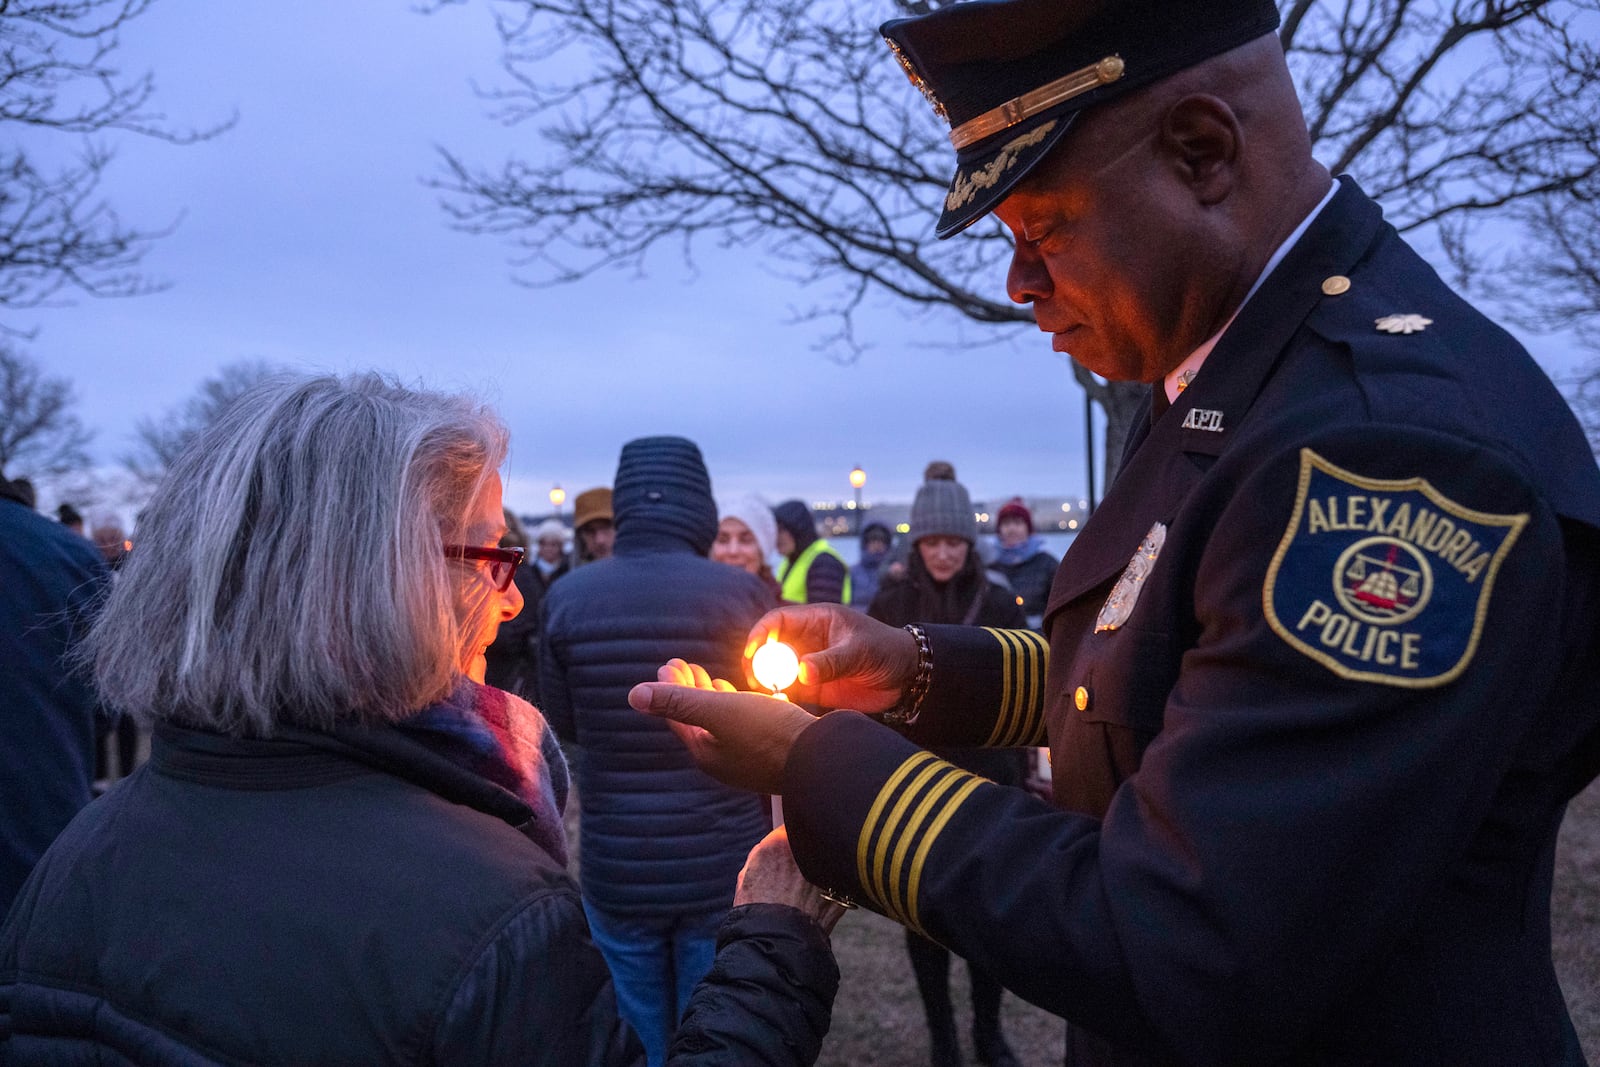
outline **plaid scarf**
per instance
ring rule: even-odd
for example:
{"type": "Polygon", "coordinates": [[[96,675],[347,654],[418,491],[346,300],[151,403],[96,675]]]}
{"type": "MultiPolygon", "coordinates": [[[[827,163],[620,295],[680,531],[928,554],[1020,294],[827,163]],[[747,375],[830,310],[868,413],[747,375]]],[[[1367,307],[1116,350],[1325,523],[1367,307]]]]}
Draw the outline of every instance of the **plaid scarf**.
{"type": "Polygon", "coordinates": [[[560,864],[567,863],[567,848],[562,818],[568,791],[567,767],[559,745],[541,713],[534,706],[509,693],[462,678],[444,701],[431,706],[399,726],[402,731],[452,763],[509,791],[534,810],[530,836],[560,864]]]}

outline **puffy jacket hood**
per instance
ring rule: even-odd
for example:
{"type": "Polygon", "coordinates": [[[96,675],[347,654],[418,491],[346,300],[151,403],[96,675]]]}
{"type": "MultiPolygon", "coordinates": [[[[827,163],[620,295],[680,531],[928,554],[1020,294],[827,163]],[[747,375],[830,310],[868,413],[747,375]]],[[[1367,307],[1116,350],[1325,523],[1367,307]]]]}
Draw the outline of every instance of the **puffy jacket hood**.
{"type": "Polygon", "coordinates": [[[813,516],[810,508],[802,501],[797,499],[783,502],[774,508],[775,519],[779,526],[788,531],[795,541],[795,551],[791,556],[791,560],[818,539],[813,516]]]}
{"type": "Polygon", "coordinates": [[[686,438],[671,436],[637,438],[623,446],[613,487],[613,502],[617,552],[644,551],[671,546],[671,542],[687,543],[699,556],[706,556],[715,538],[718,520],[709,475],[698,447],[686,438]]]}

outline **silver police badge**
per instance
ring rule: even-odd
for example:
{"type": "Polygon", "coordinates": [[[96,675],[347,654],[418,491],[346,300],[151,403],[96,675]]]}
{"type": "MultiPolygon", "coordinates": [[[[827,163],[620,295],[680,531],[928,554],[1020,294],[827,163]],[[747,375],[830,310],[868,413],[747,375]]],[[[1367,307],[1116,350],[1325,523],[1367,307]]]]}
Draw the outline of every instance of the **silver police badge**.
{"type": "Polygon", "coordinates": [[[1167,526],[1158,521],[1152,526],[1115,585],[1098,615],[1095,629],[1096,633],[1117,629],[1125,623],[1132,613],[1147,578],[1165,542],[1167,526]]]}
{"type": "Polygon", "coordinates": [[[1289,645],[1342,678],[1409,688],[1430,688],[1451,682],[1465,670],[1475,654],[1497,572],[1529,518],[1526,514],[1494,514],[1471,509],[1444,496],[1425,479],[1377,480],[1340,468],[1309,449],[1303,449],[1297,503],[1265,578],[1262,601],[1268,625],[1289,645]]]}

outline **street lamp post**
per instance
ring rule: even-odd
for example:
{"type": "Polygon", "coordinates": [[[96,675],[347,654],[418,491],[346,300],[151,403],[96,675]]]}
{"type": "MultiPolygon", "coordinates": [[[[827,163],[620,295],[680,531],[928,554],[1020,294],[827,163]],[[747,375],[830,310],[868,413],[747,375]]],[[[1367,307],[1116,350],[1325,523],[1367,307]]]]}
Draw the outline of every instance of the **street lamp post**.
{"type": "Polygon", "coordinates": [[[559,484],[555,484],[549,492],[549,501],[556,511],[556,515],[558,519],[562,517],[562,508],[566,498],[566,492],[559,484]]]}
{"type": "Polygon", "coordinates": [[[866,473],[858,464],[850,471],[849,480],[854,490],[855,498],[855,515],[858,539],[863,529],[863,518],[862,489],[866,481],[866,473]]]}

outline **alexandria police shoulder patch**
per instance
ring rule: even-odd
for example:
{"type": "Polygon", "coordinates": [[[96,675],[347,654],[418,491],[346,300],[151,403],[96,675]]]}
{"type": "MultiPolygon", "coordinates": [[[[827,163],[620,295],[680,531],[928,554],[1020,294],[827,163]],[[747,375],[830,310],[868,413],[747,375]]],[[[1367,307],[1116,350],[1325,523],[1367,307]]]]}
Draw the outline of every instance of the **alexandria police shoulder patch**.
{"type": "Polygon", "coordinates": [[[1289,645],[1344,678],[1412,688],[1438,687],[1455,679],[1469,664],[1477,647],[1496,574],[1530,516],[1490,514],[1453,503],[1424,479],[1382,480],[1363,477],[1336,466],[1309,449],[1302,449],[1298,491],[1293,513],[1267,573],[1262,600],[1268,625],[1289,645]]]}

